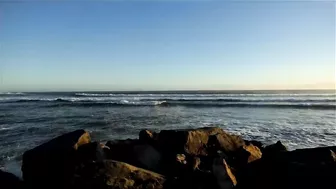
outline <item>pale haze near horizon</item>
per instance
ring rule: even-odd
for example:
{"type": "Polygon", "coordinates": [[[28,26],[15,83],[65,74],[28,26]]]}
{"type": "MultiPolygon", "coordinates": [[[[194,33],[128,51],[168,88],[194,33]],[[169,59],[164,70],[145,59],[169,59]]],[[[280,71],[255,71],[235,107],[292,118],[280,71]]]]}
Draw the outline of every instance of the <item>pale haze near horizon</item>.
{"type": "Polygon", "coordinates": [[[335,2],[243,2],[195,2],[191,1],[179,2],[174,1],[156,2],[102,2],[0,2],[0,91],[47,91],[112,90],[240,90],[263,89],[335,89],[335,2]]]}

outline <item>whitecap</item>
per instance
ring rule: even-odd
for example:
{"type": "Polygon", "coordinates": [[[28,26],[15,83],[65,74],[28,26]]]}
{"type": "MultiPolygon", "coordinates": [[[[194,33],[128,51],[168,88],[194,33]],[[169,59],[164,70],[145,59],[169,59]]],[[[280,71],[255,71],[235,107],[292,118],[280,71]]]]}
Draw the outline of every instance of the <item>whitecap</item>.
{"type": "MultiPolygon", "coordinates": [[[[22,180],[22,176],[21,165],[19,161],[11,160],[7,160],[9,161],[5,161],[3,166],[3,170],[5,171],[13,174],[22,180]]],[[[10,159],[14,159],[12,158],[7,158],[10,159]]]]}

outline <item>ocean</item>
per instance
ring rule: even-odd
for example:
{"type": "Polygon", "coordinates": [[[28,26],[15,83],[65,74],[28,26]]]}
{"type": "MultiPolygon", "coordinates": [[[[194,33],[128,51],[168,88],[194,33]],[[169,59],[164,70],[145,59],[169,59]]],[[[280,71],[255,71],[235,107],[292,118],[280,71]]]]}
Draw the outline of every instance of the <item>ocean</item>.
{"type": "Polygon", "coordinates": [[[93,140],[102,141],[114,139],[136,138],[140,129],[148,129],[156,131],[164,129],[176,129],[195,128],[209,126],[218,126],[229,132],[241,135],[246,139],[258,140],[268,144],[281,140],[290,149],[305,148],[332,145],[336,145],[336,95],[334,90],[323,90],[318,91],[186,91],[136,92],[59,92],[37,93],[0,93],[0,167],[19,175],[21,155],[25,151],[64,133],[79,129],[84,129],[90,132],[93,140]]]}

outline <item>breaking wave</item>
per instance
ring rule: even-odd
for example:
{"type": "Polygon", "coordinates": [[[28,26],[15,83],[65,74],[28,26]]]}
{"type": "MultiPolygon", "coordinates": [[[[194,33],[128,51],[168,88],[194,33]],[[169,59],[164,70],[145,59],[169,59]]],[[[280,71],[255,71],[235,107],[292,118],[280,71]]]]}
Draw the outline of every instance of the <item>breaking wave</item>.
{"type": "Polygon", "coordinates": [[[173,106],[196,107],[222,107],[267,108],[296,108],[319,109],[336,109],[336,95],[330,93],[324,94],[243,94],[194,94],[179,94],[175,93],[171,94],[159,93],[150,94],[134,93],[123,94],[119,93],[86,93],[61,93],[45,94],[15,93],[16,95],[9,93],[0,93],[0,94],[11,94],[11,96],[0,96],[0,103],[16,103],[19,105],[22,103],[29,104],[33,104],[37,106],[85,106],[83,107],[92,106],[173,106]]]}
{"type": "Polygon", "coordinates": [[[270,104],[264,103],[224,103],[220,104],[216,103],[200,103],[196,102],[188,103],[176,103],[164,101],[149,101],[143,102],[135,101],[129,102],[131,101],[121,101],[119,102],[77,102],[59,103],[46,106],[49,107],[63,106],[80,107],[99,107],[104,106],[108,107],[119,106],[159,106],[166,107],[173,106],[196,107],[200,108],[205,107],[229,107],[252,108],[277,108],[310,109],[332,110],[336,110],[336,105],[330,104],[309,104],[305,103],[297,104],[276,104],[268,103],[270,104]]]}

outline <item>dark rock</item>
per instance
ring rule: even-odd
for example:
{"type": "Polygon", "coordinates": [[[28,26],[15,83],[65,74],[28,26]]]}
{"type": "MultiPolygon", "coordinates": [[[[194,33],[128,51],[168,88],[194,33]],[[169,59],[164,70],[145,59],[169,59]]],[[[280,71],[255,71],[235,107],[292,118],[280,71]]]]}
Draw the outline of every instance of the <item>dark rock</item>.
{"type": "Polygon", "coordinates": [[[281,161],[289,162],[310,163],[331,163],[335,162],[335,156],[334,151],[336,147],[319,147],[317,148],[313,148],[299,149],[292,151],[282,151],[271,153],[268,152],[267,156],[263,155],[263,159],[267,159],[270,161],[274,160],[281,161]]]}
{"type": "Polygon", "coordinates": [[[321,147],[323,148],[302,149],[291,151],[278,151],[261,158],[246,165],[245,168],[240,170],[238,178],[238,182],[239,188],[283,188],[333,188],[334,182],[336,178],[336,164],[333,151],[332,150],[336,147],[321,147]]]}
{"type": "Polygon", "coordinates": [[[199,156],[195,158],[199,158],[200,162],[201,163],[197,166],[199,170],[207,172],[212,172],[213,166],[212,168],[213,164],[213,161],[215,157],[211,156],[199,156]]]}
{"type": "Polygon", "coordinates": [[[108,141],[106,144],[107,147],[109,147],[109,150],[105,151],[108,153],[106,153],[107,159],[110,159],[125,162],[132,164],[137,163],[135,162],[134,161],[134,146],[139,145],[141,144],[139,140],[128,139],[126,140],[120,140],[108,141]]]}
{"type": "Polygon", "coordinates": [[[5,189],[18,189],[22,187],[22,183],[20,179],[16,176],[14,174],[10,173],[0,170],[0,188],[5,189]]]}
{"type": "Polygon", "coordinates": [[[286,145],[285,147],[281,142],[282,141],[277,141],[276,143],[265,147],[263,151],[261,152],[265,155],[264,156],[275,154],[279,152],[287,151],[286,145]]]}
{"type": "Polygon", "coordinates": [[[157,133],[154,132],[149,130],[141,130],[139,133],[139,140],[144,143],[146,144],[155,145],[157,137],[157,133]]]}
{"type": "MultiPolygon", "coordinates": [[[[189,156],[187,157],[183,154],[177,154],[176,157],[176,163],[173,165],[168,166],[169,170],[171,173],[166,175],[172,177],[177,178],[174,183],[174,184],[171,188],[195,189],[204,189],[211,188],[216,189],[217,187],[216,179],[212,173],[212,171],[202,170],[200,169],[202,163],[200,159],[202,158],[189,156]]],[[[212,169],[212,164],[211,167],[212,169]]]]}
{"type": "Polygon", "coordinates": [[[65,187],[65,184],[70,180],[73,175],[77,163],[77,159],[76,152],[79,147],[90,142],[90,134],[82,130],[76,130],[76,131],[65,134],[55,138],[33,149],[26,151],[23,155],[22,168],[23,178],[28,185],[35,188],[52,187],[54,188],[65,187]],[[53,183],[51,187],[50,182],[53,183]]]}
{"type": "Polygon", "coordinates": [[[145,189],[149,188],[154,189],[158,189],[163,188],[166,183],[165,177],[161,175],[144,169],[138,168],[126,163],[112,160],[105,160],[104,162],[98,163],[93,163],[88,165],[81,170],[77,171],[77,177],[73,183],[73,188],[89,189],[93,188],[108,189],[114,188],[119,189],[145,189]]]}
{"type": "Polygon", "coordinates": [[[200,170],[201,160],[199,157],[193,157],[192,164],[192,169],[193,171],[198,170],[200,170]]]}
{"type": "Polygon", "coordinates": [[[290,189],[305,188],[334,188],[334,182],[336,178],[335,170],[336,164],[334,163],[306,163],[292,162],[275,159],[276,160],[263,159],[263,158],[246,165],[245,169],[239,172],[237,188],[242,189],[242,188],[246,189],[255,188],[261,189],[276,188],[286,188],[290,189]]]}
{"type": "Polygon", "coordinates": [[[155,148],[150,145],[145,144],[143,145],[136,145],[134,148],[134,156],[136,159],[136,165],[143,168],[154,171],[160,171],[161,155],[155,148]]]}
{"type": "Polygon", "coordinates": [[[160,168],[162,169],[158,172],[167,176],[172,177],[179,177],[185,174],[189,174],[190,170],[189,169],[189,165],[187,161],[187,157],[183,154],[176,154],[174,158],[170,158],[170,156],[166,157],[163,156],[160,168]]]}
{"type": "Polygon", "coordinates": [[[242,189],[253,188],[257,189],[275,188],[279,188],[283,187],[283,185],[280,185],[281,187],[277,187],[275,183],[280,182],[277,180],[281,180],[281,177],[286,177],[286,175],[281,175],[281,173],[278,168],[282,166],[278,163],[276,162],[270,162],[259,159],[260,160],[258,160],[246,165],[244,169],[241,169],[237,175],[237,188],[242,189]]]}
{"type": "Polygon", "coordinates": [[[325,147],[311,148],[299,149],[291,151],[284,151],[266,152],[266,157],[263,153],[263,159],[266,159],[270,161],[273,160],[290,162],[311,163],[322,163],[335,162],[334,150],[336,150],[334,146],[330,146],[332,147],[325,147]]]}
{"type": "Polygon", "coordinates": [[[198,170],[195,171],[187,174],[184,174],[177,178],[172,187],[169,188],[176,189],[174,188],[193,189],[217,189],[218,187],[216,182],[216,178],[214,176],[211,172],[206,172],[198,170]]]}
{"type": "Polygon", "coordinates": [[[97,142],[91,142],[93,143],[89,143],[79,146],[76,152],[77,160],[78,161],[84,163],[82,162],[93,161],[103,161],[106,157],[105,153],[104,152],[105,145],[102,144],[97,142]]]}
{"type": "Polygon", "coordinates": [[[161,154],[153,147],[151,145],[145,144],[144,144],[138,140],[134,140],[128,139],[129,140],[125,140],[107,141],[106,146],[110,148],[107,150],[105,150],[106,158],[109,159],[125,162],[130,164],[136,166],[154,171],[159,171],[160,169],[161,154]]]}
{"type": "Polygon", "coordinates": [[[218,187],[220,189],[228,189],[232,188],[237,185],[236,177],[235,177],[230,168],[226,162],[223,158],[219,157],[220,158],[215,158],[213,164],[213,171],[212,171],[217,181],[218,187]]]}
{"type": "Polygon", "coordinates": [[[298,149],[293,151],[282,153],[278,156],[285,158],[289,161],[294,162],[299,162],[303,163],[303,162],[307,163],[312,162],[323,163],[321,162],[328,163],[336,162],[334,153],[336,150],[336,146],[333,147],[320,147],[316,148],[298,149]]]}
{"type": "Polygon", "coordinates": [[[235,172],[242,168],[247,164],[259,159],[262,158],[262,153],[259,148],[255,146],[250,143],[249,145],[245,145],[242,147],[236,152],[235,153],[228,156],[225,154],[226,157],[225,158],[229,164],[233,168],[233,172],[235,172]]]}

